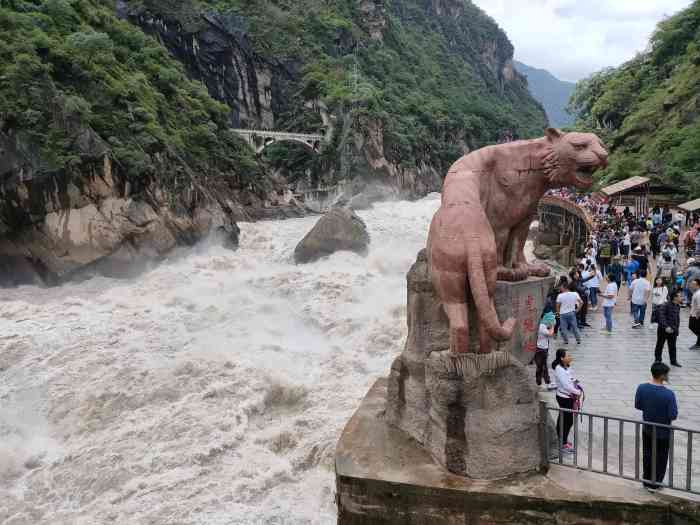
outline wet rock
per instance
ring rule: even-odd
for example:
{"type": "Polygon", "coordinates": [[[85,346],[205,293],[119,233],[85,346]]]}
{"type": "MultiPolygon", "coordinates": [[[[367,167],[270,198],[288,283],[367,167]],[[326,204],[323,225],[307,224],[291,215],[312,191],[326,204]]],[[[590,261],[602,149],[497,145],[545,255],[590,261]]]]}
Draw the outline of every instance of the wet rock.
{"type": "Polygon", "coordinates": [[[312,229],[296,247],[294,253],[294,259],[297,264],[312,262],[337,251],[350,251],[361,254],[366,254],[370,240],[365,223],[352,210],[345,208],[335,208],[323,215],[312,229]]]}

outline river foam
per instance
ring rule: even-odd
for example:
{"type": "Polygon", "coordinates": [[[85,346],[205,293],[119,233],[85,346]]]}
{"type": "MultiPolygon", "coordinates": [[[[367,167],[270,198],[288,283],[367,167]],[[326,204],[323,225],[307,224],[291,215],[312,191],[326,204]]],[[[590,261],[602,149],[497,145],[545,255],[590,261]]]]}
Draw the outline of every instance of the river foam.
{"type": "Polygon", "coordinates": [[[374,380],[388,373],[391,362],[401,350],[406,335],[405,276],[419,249],[424,247],[429,221],[439,204],[439,196],[432,195],[418,202],[381,203],[361,214],[373,239],[368,257],[343,252],[309,265],[295,266],[292,261],[293,247],[314,224],[316,217],[242,225],[241,247],[236,253],[217,247],[200,247],[131,281],[97,278],[52,289],[28,287],[2,291],[0,303],[0,524],[205,524],[209,525],[335,523],[333,453],[341,430],[374,380]]]}

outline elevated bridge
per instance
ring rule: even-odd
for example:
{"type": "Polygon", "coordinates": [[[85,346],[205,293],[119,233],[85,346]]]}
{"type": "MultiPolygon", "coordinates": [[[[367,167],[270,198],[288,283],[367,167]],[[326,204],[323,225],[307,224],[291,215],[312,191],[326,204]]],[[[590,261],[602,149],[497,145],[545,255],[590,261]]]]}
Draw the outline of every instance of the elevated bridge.
{"type": "Polygon", "coordinates": [[[244,129],[233,129],[231,130],[243,137],[250,146],[259,154],[268,146],[277,142],[294,142],[304,145],[310,152],[319,153],[322,143],[326,141],[326,136],[319,134],[307,134],[290,132],[244,129]]]}

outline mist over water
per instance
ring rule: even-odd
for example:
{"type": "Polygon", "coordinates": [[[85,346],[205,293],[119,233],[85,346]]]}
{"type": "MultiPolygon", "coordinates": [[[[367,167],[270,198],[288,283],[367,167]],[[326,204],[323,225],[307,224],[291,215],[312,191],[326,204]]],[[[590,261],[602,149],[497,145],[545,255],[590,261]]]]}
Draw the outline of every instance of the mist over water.
{"type": "Polygon", "coordinates": [[[100,278],[52,289],[29,287],[2,291],[0,298],[0,524],[162,524],[335,523],[333,453],[341,430],[374,380],[388,373],[392,359],[400,352],[406,335],[405,276],[426,239],[429,222],[439,203],[438,194],[416,202],[381,203],[360,214],[367,224],[372,240],[368,257],[343,252],[309,265],[294,266],[292,250],[318,218],[242,224],[241,248],[234,253],[218,247],[200,248],[129,281],[100,278]]]}

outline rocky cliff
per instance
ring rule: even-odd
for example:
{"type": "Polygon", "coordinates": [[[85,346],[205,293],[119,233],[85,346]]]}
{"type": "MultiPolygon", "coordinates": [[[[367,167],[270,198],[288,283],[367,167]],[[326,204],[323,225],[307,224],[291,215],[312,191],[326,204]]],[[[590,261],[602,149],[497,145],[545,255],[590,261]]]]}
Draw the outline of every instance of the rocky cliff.
{"type": "Polygon", "coordinates": [[[118,20],[112,8],[87,0],[79,2],[43,2],[0,8],[0,31],[4,36],[0,45],[0,286],[28,282],[58,282],[88,268],[120,276],[161,257],[178,245],[190,245],[216,231],[228,245],[236,246],[238,229],[234,221],[264,215],[265,201],[283,200],[285,186],[268,175],[246,144],[230,131],[229,107],[212,100],[197,83],[188,80],[182,67],[159,44],[131,24],[118,20]]]}
{"type": "Polygon", "coordinates": [[[286,4],[237,0],[140,0],[55,2],[47,1],[6,3],[0,10],[0,94],[0,280],[3,284],[37,280],[56,282],[89,267],[120,274],[135,264],[159,259],[176,245],[191,244],[216,230],[234,245],[237,233],[235,221],[296,213],[297,208],[266,206],[289,201],[288,181],[299,188],[334,185],[342,180],[353,194],[372,183],[393,195],[418,196],[439,189],[447,166],[468,150],[506,138],[539,135],[546,121],[541,107],[528,94],[525,80],[512,67],[513,46],[494,22],[467,0],[303,0],[286,4]],[[281,142],[266,148],[260,158],[230,129],[237,127],[325,133],[326,141],[319,155],[281,142]]]}
{"type": "Polygon", "coordinates": [[[268,161],[293,182],[298,180],[307,186],[335,184],[339,179],[354,180],[356,189],[369,182],[379,182],[412,197],[440,189],[442,177],[448,166],[466,151],[504,138],[538,136],[547,122],[542,109],[529,95],[526,80],[513,69],[513,48],[506,35],[479,9],[467,0],[369,0],[335,1],[303,0],[286,5],[265,1],[252,3],[239,0],[211,1],[121,0],[119,13],[157,38],[185,65],[190,76],[204,82],[211,96],[229,105],[231,125],[327,133],[329,140],[321,156],[310,156],[304,151],[278,144],[268,149],[268,161]]]}

